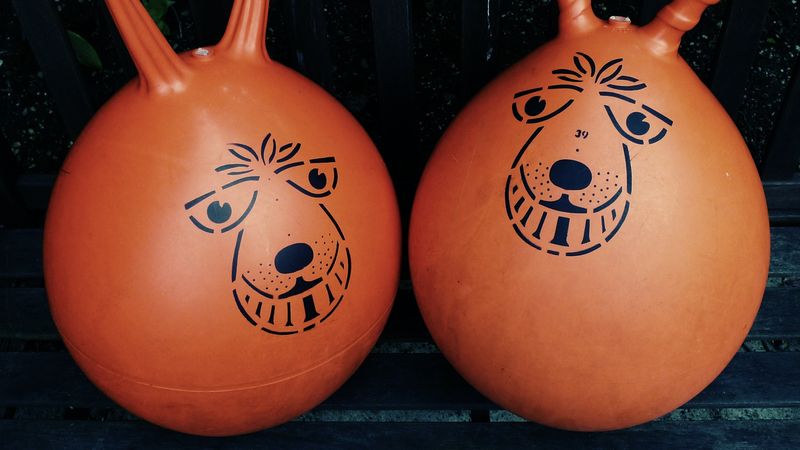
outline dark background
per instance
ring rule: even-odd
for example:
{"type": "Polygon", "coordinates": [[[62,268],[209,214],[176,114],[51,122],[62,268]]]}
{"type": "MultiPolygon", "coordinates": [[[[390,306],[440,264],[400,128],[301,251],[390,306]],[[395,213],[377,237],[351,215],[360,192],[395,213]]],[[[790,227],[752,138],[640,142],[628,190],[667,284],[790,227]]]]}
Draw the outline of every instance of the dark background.
{"type": "MultiPolygon", "coordinates": [[[[0,96],[2,103],[0,114],[0,142],[8,144],[22,171],[55,173],[72,142],[49,98],[43,74],[23,36],[9,0],[0,0],[0,96]]],[[[418,148],[408,149],[424,161],[444,129],[472,92],[460,88],[461,0],[415,0],[411,2],[414,51],[415,101],[410,113],[419,133],[412,144],[418,148]]],[[[800,5],[797,1],[773,0],[759,39],[757,55],[749,73],[743,101],[733,116],[758,163],[763,159],[795,65],[800,53],[800,5]]],[[[323,0],[322,4],[327,25],[332,73],[325,87],[355,115],[380,146],[381,133],[370,3],[366,0],[323,0]]],[[[97,51],[103,64],[101,71],[81,67],[95,105],[100,105],[133,76],[127,55],[116,49],[101,2],[94,0],[55,0],[57,11],[65,27],[85,37],[97,51]]],[[[557,15],[555,0],[502,0],[494,44],[488,71],[492,76],[555,36],[557,15]]],[[[714,73],[717,48],[731,2],[724,0],[719,4],[709,8],[699,26],[685,36],[680,52],[704,81],[709,84],[714,73]]],[[[204,42],[195,24],[188,0],[178,0],[165,17],[170,29],[168,39],[178,51],[215,43],[204,42]]],[[[292,66],[286,2],[273,0],[270,12],[268,48],[273,59],[292,66]]],[[[595,11],[601,19],[613,15],[631,16],[636,23],[640,13],[640,0],[606,0],[594,2],[595,11]]]]}

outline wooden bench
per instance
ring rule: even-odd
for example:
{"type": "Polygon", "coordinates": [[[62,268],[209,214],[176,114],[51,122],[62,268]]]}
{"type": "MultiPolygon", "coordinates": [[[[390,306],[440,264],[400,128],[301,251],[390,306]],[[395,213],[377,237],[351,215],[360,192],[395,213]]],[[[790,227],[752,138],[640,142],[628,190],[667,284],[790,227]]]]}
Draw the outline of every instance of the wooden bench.
{"type": "MultiPolygon", "coordinates": [[[[4,152],[0,164],[0,211],[15,215],[0,218],[0,224],[18,226],[0,230],[0,448],[236,448],[240,447],[345,448],[624,448],[800,448],[800,180],[796,175],[800,143],[795,125],[800,121],[800,82],[795,74],[772,132],[768,151],[761,165],[772,223],[772,260],[769,282],[760,313],[742,349],[716,381],[680,409],[658,420],[626,430],[603,433],[575,433],[559,431],[526,422],[493,404],[470,387],[439,354],[419,315],[408,279],[402,282],[390,320],[375,349],[351,379],[319,407],[286,425],[245,436],[226,438],[202,438],[168,431],[137,419],[114,404],[85,378],[64,348],[50,318],[41,274],[41,219],[54,178],[52,174],[13,173],[4,152]]],[[[407,212],[417,177],[433,142],[417,139],[411,0],[371,0],[369,7],[374,41],[379,124],[369,131],[383,143],[379,146],[395,179],[401,204],[407,212]]],[[[68,134],[76,135],[97,107],[91,99],[50,0],[14,0],[14,6],[68,134]]],[[[736,111],[741,100],[767,12],[768,2],[733,0],[721,36],[711,88],[729,111],[736,111]]],[[[512,1],[461,1],[460,77],[454,89],[462,102],[500,68],[494,59],[499,17],[508,12],[512,1]]],[[[291,40],[286,63],[328,87],[335,87],[320,0],[272,0],[288,12],[286,24],[291,40]]],[[[222,29],[226,2],[189,0],[200,36],[212,43],[222,29]]],[[[634,0],[645,23],[667,0],[634,0]]]]}
{"type": "MultiPolygon", "coordinates": [[[[377,346],[354,376],[322,405],[289,424],[247,436],[211,440],[174,433],[140,421],[114,404],[85,378],[63,347],[48,311],[41,270],[41,229],[0,230],[0,375],[0,442],[13,448],[87,447],[146,448],[158,445],[173,448],[207,445],[217,447],[255,446],[263,444],[300,447],[339,446],[346,448],[434,446],[471,448],[518,446],[535,447],[608,446],[618,448],[687,448],[752,446],[756,448],[800,448],[800,271],[800,227],[776,225],[772,229],[772,260],[769,282],[760,312],[742,350],[714,383],[679,410],[659,420],[627,430],[607,433],[569,433],[521,422],[519,418],[498,408],[470,387],[448,364],[429,337],[416,307],[408,280],[402,283],[391,318],[377,346]]],[[[774,206],[778,189],[794,191],[796,203],[800,203],[800,183],[782,183],[780,187],[766,186],[774,206]]],[[[774,208],[773,222],[780,223],[800,209],[774,208]]]]}

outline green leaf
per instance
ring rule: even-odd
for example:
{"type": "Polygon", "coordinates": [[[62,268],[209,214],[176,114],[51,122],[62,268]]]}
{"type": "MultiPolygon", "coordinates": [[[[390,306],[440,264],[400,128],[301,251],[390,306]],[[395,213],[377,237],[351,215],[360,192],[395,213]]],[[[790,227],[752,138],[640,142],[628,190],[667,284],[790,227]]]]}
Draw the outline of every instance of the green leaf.
{"type": "Polygon", "coordinates": [[[67,30],[67,34],[76,56],[79,63],[94,70],[102,70],[102,63],[95,49],[88,41],[78,34],[72,31],[67,30]]]}
{"type": "Polygon", "coordinates": [[[143,0],[143,5],[160,30],[166,35],[170,35],[170,30],[165,18],[168,12],[169,8],[173,6],[175,2],[174,0],[143,0]]]}

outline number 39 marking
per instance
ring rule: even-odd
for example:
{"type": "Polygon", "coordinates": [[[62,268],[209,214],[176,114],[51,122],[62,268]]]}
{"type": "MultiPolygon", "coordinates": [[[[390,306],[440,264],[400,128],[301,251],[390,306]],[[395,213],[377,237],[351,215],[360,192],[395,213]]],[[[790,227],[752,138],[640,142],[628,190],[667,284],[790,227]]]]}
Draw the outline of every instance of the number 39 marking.
{"type": "Polygon", "coordinates": [[[575,138],[586,139],[587,139],[589,135],[588,131],[586,131],[578,129],[576,132],[575,138]]]}

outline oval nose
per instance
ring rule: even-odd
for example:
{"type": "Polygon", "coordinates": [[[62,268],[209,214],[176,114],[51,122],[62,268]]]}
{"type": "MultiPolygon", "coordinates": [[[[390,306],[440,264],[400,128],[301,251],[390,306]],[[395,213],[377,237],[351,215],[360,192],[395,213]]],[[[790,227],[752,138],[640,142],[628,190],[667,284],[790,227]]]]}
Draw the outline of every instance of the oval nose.
{"type": "Polygon", "coordinates": [[[307,243],[295,243],[285,247],[278,252],[275,257],[275,267],[278,272],[285,274],[293,273],[303,269],[311,263],[313,259],[313,250],[307,243]]]}
{"type": "Polygon", "coordinates": [[[592,174],[589,168],[581,162],[568,159],[562,159],[557,161],[552,165],[549,176],[553,184],[560,188],[567,190],[580,190],[586,188],[591,182],[592,178],[592,174]]]}

